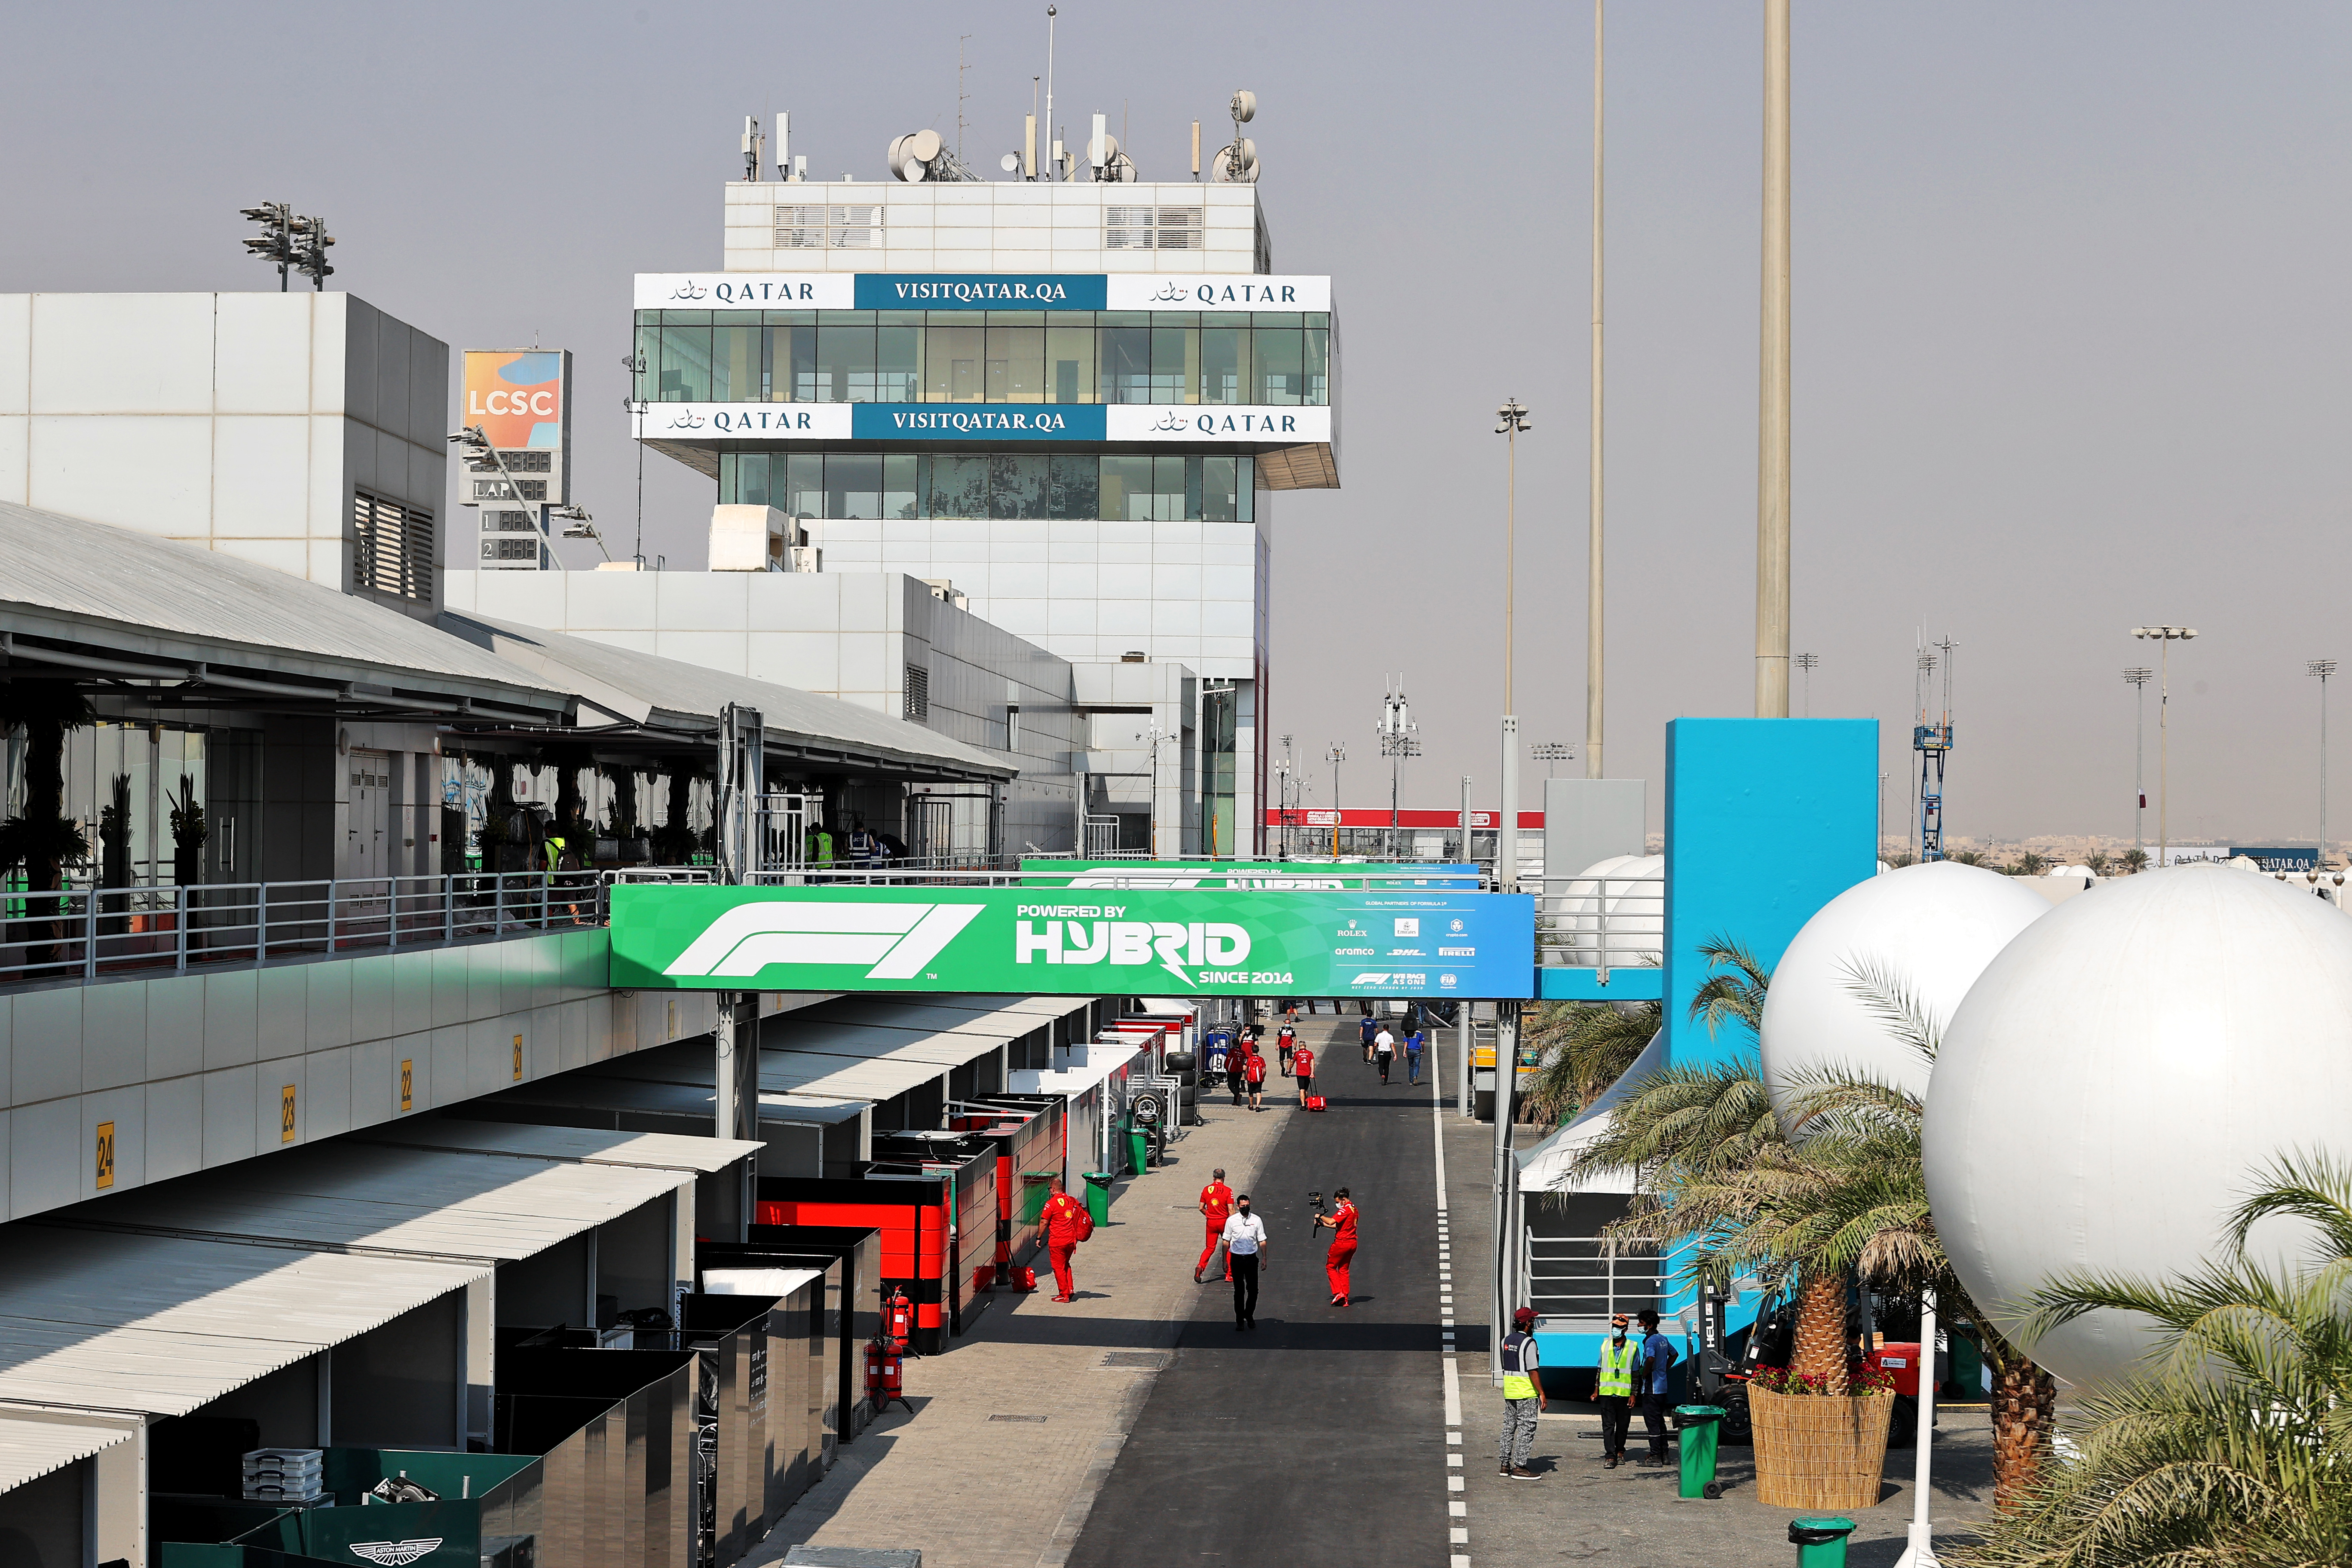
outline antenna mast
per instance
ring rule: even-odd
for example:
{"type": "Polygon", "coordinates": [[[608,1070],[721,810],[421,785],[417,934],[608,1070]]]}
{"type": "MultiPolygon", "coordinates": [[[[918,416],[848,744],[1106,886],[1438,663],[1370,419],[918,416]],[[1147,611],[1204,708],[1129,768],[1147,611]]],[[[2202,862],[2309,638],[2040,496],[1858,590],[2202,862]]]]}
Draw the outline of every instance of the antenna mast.
{"type": "Polygon", "coordinates": [[[1943,785],[1947,757],[1954,741],[1951,710],[1952,653],[1957,645],[1948,637],[1937,644],[1922,646],[1917,652],[1915,688],[1919,710],[1914,731],[1914,749],[1919,755],[1917,815],[1921,861],[1944,860],[1943,785]],[[1934,675],[1940,665],[1942,679],[1942,700],[1939,716],[1930,709],[1930,694],[1934,675]]]}
{"type": "Polygon", "coordinates": [[[959,38],[957,138],[956,148],[957,156],[960,162],[963,155],[963,135],[966,126],[964,105],[970,96],[965,89],[965,74],[967,68],[964,46],[971,35],[962,35],[959,38]]]}

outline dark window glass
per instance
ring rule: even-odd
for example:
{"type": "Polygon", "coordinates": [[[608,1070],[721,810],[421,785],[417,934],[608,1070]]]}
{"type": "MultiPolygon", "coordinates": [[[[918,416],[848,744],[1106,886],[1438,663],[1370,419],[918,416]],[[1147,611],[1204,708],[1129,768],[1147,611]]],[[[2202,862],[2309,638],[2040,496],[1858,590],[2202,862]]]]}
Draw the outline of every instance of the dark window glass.
{"type": "Polygon", "coordinates": [[[874,519],[882,516],[883,457],[876,454],[828,453],[824,462],[825,517],[836,519],[874,519]]]}
{"type": "Polygon", "coordinates": [[[1109,327],[1098,332],[1101,372],[1100,382],[1102,402],[1113,404],[1137,404],[1150,401],[1150,361],[1151,331],[1148,327],[1109,327]]]}
{"type": "Polygon", "coordinates": [[[795,453],[788,456],[785,492],[782,509],[795,519],[819,519],[824,517],[824,456],[816,453],[795,453]]]}
{"type": "Polygon", "coordinates": [[[738,454],[722,452],[719,458],[719,503],[723,504],[734,504],[738,498],[738,454]]]}
{"type": "Polygon", "coordinates": [[[920,327],[925,321],[925,312],[919,310],[884,310],[874,313],[877,324],[883,326],[907,326],[920,327]]]}
{"type": "Polygon", "coordinates": [[[1099,518],[1118,521],[1147,521],[1150,520],[1153,459],[1150,456],[1106,455],[1099,459],[1099,518]]]}
{"type": "Polygon", "coordinates": [[[811,310],[770,310],[763,312],[763,321],[772,326],[800,325],[814,326],[817,312],[811,310]]]}
{"type": "Polygon", "coordinates": [[[875,400],[876,371],[876,331],[869,326],[835,326],[821,324],[817,330],[817,398],[819,402],[864,402],[875,400]]]}
{"type": "Polygon", "coordinates": [[[1247,454],[1236,458],[1237,474],[1237,522],[1254,522],[1254,458],[1247,454]]]}
{"type": "Polygon", "coordinates": [[[1254,319],[1255,324],[1263,328],[1290,328],[1302,326],[1304,322],[1304,312],[1258,312],[1254,319]]]}
{"type": "Polygon", "coordinates": [[[1293,405],[1301,402],[1305,380],[1300,331],[1270,329],[1261,327],[1255,334],[1258,392],[1254,401],[1264,405],[1293,405]]]}
{"type": "Polygon", "coordinates": [[[877,402],[916,402],[921,400],[921,327],[886,324],[877,330],[877,402]]]}
{"type": "Polygon", "coordinates": [[[659,400],[666,402],[709,402],[712,330],[708,326],[664,326],[659,365],[659,400]]]}
{"type": "Polygon", "coordinates": [[[639,326],[659,326],[661,319],[661,312],[657,310],[636,310],[635,314],[635,323],[639,326]]]}
{"type": "Polygon", "coordinates": [[[1211,456],[1200,460],[1202,466],[1201,517],[1206,521],[1236,521],[1236,459],[1230,456],[1211,456]]]}
{"type": "Polygon", "coordinates": [[[1309,328],[1303,332],[1303,361],[1304,381],[1301,400],[1307,405],[1323,405],[1328,403],[1328,350],[1329,334],[1327,330],[1309,328]]]}
{"type": "Polygon", "coordinates": [[[1094,519],[1097,517],[1100,458],[1090,455],[1056,455],[1050,459],[1047,516],[1055,519],[1094,519]]]}
{"type": "Polygon", "coordinates": [[[715,327],[710,400],[717,402],[759,400],[761,396],[762,329],[756,325],[723,324],[715,327]]]}
{"type": "Polygon", "coordinates": [[[926,458],[920,454],[891,454],[883,458],[883,483],[881,516],[894,519],[914,519],[921,516],[922,484],[921,467],[926,458]]]}
{"type": "Polygon", "coordinates": [[[1045,332],[1045,369],[1047,401],[1063,404],[1096,402],[1097,358],[1096,353],[1094,330],[1089,326],[1048,325],[1045,332]]]}
{"type": "Polygon", "coordinates": [[[990,461],[986,456],[934,455],[930,462],[931,478],[929,513],[933,518],[964,519],[987,518],[990,461]]]}
{"type": "MultiPolygon", "coordinates": [[[[756,505],[772,505],[772,489],[771,486],[772,464],[782,462],[782,456],[764,453],[742,453],[734,455],[736,461],[736,484],[733,500],[739,504],[756,505]]],[[[725,476],[722,470],[722,500],[728,499],[725,494],[725,476]]]]}
{"type": "Polygon", "coordinates": [[[786,352],[781,339],[789,333],[790,401],[814,402],[820,397],[817,361],[817,329],[812,324],[779,329],[776,354],[780,361],[786,352]]]}
{"type": "Polygon", "coordinates": [[[1042,519],[1047,515],[1046,486],[1048,464],[1046,456],[1001,452],[990,458],[990,517],[1003,519],[1042,519]]]}
{"type": "MultiPolygon", "coordinates": [[[[661,364],[660,326],[641,324],[635,329],[636,369],[633,378],[635,397],[641,402],[657,400],[661,364]]],[[[641,318],[656,312],[638,312],[641,318]]]]}
{"type": "Polygon", "coordinates": [[[1176,521],[1185,519],[1186,479],[1188,460],[1184,456],[1160,455],[1153,458],[1153,497],[1150,515],[1153,521],[1176,521]]]}

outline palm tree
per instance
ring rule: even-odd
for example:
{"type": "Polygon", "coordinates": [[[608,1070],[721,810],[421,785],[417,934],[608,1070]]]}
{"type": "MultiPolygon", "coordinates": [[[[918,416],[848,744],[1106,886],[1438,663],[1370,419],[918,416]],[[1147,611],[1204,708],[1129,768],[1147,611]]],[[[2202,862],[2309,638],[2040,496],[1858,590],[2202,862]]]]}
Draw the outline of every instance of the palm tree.
{"type": "Polygon", "coordinates": [[[2119,863],[2127,874],[2136,874],[2147,868],[2149,859],[2143,848],[2136,847],[2119,856],[2119,863]]]}
{"type": "Polygon", "coordinates": [[[1554,1125],[1567,1122],[1624,1075],[1655,1035],[1663,1018],[1663,1002],[1653,1000],[1626,1006],[1595,1002],[1549,1002],[1539,1004],[1525,1026],[1527,1042],[1539,1053],[1540,1067],[1531,1080],[1526,1100],[1531,1121],[1554,1125]]]}
{"type": "Polygon", "coordinates": [[[2013,868],[2013,875],[2031,877],[2042,875],[2048,870],[2050,863],[2038,853],[2029,850],[2022,853],[2015,863],[2013,868]]]}
{"type": "Polygon", "coordinates": [[[2090,854],[2082,863],[2095,875],[2105,876],[2110,863],[2110,858],[2104,852],[2090,854]]]}
{"type": "MultiPolygon", "coordinates": [[[[1629,1167],[1643,1172],[1643,1202],[1611,1232],[1661,1245],[1687,1244],[1684,1282],[1726,1288],[1742,1273],[1797,1281],[1797,1327],[1790,1370],[1832,1394],[1846,1393],[1845,1281],[1850,1271],[1892,1294],[1933,1288],[1952,1319],[1971,1321],[1995,1378],[1996,1495],[2005,1499],[2029,1479],[2046,1447],[2055,1385],[1975,1310],[1951,1269],[1929,1211],[1921,1152],[1923,1100],[1907,1089],[1841,1069],[1819,1069],[1798,1077],[1790,1108],[1790,1139],[1766,1094],[1757,1056],[1748,1052],[1704,1068],[1670,1068],[1647,1079],[1614,1107],[1611,1126],[1579,1156],[1579,1173],[1629,1167]]],[[[1770,975],[1738,944],[1718,939],[1703,950],[1735,972],[1709,977],[1690,1011],[1711,1023],[1759,1018],[1770,975]]],[[[1941,1027],[1899,982],[1867,965],[1850,973],[1850,986],[1895,1037],[1932,1064],[1941,1027]]]]}
{"type": "MultiPolygon", "coordinates": [[[[24,763],[25,811],[0,823],[0,873],[22,865],[29,890],[36,894],[61,894],[65,868],[88,859],[89,840],[63,810],[65,743],[69,732],[95,722],[97,717],[87,698],[73,687],[60,682],[14,679],[0,683],[0,736],[20,727],[26,732],[24,763]]],[[[63,939],[62,899],[28,900],[28,907],[47,904],[47,918],[27,922],[28,931],[47,924],[53,943],[63,939]]],[[[39,952],[26,948],[20,960],[27,964],[54,962],[58,955],[54,945],[39,952]]]]}
{"type": "Polygon", "coordinates": [[[2032,1297],[2027,1332],[2046,1331],[2095,1310],[2124,1310],[2154,1321],[2158,1342],[2138,1377],[2089,1393],[2068,1426],[2071,1452],[2045,1468],[1966,1560],[1988,1568],[2122,1568],[2127,1564],[2210,1564],[2217,1568],[2278,1568],[2352,1561],[2352,1166],[2322,1154],[2286,1154],[2257,1175],[2258,1187],[2233,1214],[2223,1257],[2191,1273],[2158,1282],[2117,1275],[2079,1275],[2053,1283],[2032,1297]],[[2301,1220],[2318,1247],[2301,1269],[2273,1268],[2248,1258],[2245,1240],[2253,1225],[2274,1216],[2301,1220]]]}

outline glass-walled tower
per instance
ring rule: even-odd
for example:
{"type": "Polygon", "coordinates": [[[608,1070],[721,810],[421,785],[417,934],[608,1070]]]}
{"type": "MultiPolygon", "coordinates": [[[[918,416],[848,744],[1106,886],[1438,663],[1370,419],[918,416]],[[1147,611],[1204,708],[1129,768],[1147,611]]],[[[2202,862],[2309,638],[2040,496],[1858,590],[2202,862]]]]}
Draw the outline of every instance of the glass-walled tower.
{"type": "MultiPolygon", "coordinates": [[[[1271,496],[1281,489],[1335,487],[1339,351],[1328,277],[1276,274],[1255,185],[1010,180],[943,183],[740,183],[728,185],[723,270],[636,279],[635,434],[655,449],[712,478],[719,504],[771,506],[798,522],[801,569],[898,572],[951,584],[974,614],[1076,663],[1161,661],[1184,665],[1201,679],[1202,805],[1182,853],[1259,854],[1267,784],[1271,496]]],[[[1093,788],[1109,796],[1150,783],[1118,712],[1097,720],[1093,788]]]]}

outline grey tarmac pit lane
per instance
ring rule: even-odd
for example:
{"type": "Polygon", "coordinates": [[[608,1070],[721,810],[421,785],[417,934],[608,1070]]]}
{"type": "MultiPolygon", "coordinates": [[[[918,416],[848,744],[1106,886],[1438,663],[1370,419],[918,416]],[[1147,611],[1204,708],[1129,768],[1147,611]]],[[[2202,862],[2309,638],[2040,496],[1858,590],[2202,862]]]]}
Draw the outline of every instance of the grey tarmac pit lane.
{"type": "Polygon", "coordinates": [[[1303,1016],[1299,1030],[1318,1054],[1317,1085],[1331,1100],[1328,1113],[1292,1116],[1251,1194],[1270,1232],[1255,1331],[1234,1331],[1231,1291],[1212,1275],[1180,1332],[1178,1355],[1158,1379],[1067,1559],[1072,1568],[1206,1563],[1239,1568],[1423,1568],[1449,1562],[1448,1478],[1463,1474],[1448,1463],[1442,1401],[1434,1175],[1428,1082],[1409,1089],[1399,1068],[1387,1089],[1360,1057],[1354,1017],[1303,1016]],[[1323,1262],[1330,1232],[1313,1229],[1307,1193],[1349,1186],[1361,1212],[1352,1308],[1330,1309],[1323,1262]]]}

